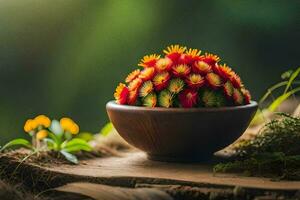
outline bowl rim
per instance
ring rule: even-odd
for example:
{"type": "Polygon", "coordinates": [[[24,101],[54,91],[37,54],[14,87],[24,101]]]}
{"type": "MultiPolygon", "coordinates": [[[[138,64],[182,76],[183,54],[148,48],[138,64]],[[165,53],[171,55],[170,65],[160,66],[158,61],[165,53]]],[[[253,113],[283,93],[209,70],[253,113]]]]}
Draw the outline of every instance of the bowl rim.
{"type": "Polygon", "coordinates": [[[253,108],[257,108],[258,107],[258,103],[255,101],[250,101],[250,104],[243,105],[239,106],[233,106],[219,107],[203,108],[205,107],[195,108],[174,108],[154,107],[155,108],[149,107],[140,106],[124,105],[118,104],[114,101],[116,100],[112,100],[108,102],[107,101],[106,108],[118,109],[119,110],[138,111],[142,111],[161,112],[208,112],[213,111],[211,112],[222,111],[226,111],[241,110],[253,108]]]}

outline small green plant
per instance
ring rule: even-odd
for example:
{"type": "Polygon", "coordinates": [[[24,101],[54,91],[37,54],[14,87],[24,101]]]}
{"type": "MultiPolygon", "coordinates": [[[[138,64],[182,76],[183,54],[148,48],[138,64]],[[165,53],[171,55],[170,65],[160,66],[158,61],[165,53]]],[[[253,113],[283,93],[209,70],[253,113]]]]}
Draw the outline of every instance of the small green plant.
{"type": "Polygon", "coordinates": [[[258,134],[252,139],[241,142],[235,148],[236,153],[234,161],[225,163],[220,163],[214,167],[214,172],[243,172],[250,175],[275,176],[281,178],[289,178],[300,179],[300,118],[291,116],[284,113],[277,113],[278,117],[270,122],[265,124],[258,134]]]}
{"type": "Polygon", "coordinates": [[[13,140],[9,142],[0,149],[0,151],[10,148],[18,146],[22,146],[28,149],[32,150],[33,153],[37,153],[41,151],[52,151],[57,152],[64,156],[67,160],[77,165],[78,160],[74,153],[81,151],[91,151],[92,148],[84,138],[76,137],[79,132],[79,127],[72,119],[68,118],[62,118],[60,121],[54,120],[51,121],[46,115],[40,115],[32,119],[27,120],[24,126],[24,131],[29,134],[32,139],[31,142],[25,139],[18,138],[13,140]]]}
{"type": "Polygon", "coordinates": [[[281,103],[291,96],[292,95],[300,91],[300,86],[293,88],[294,85],[299,85],[300,83],[297,79],[299,76],[300,71],[300,67],[299,67],[295,70],[289,70],[285,72],[281,75],[282,81],[270,87],[261,99],[260,98],[259,104],[263,104],[268,98],[270,96],[277,90],[282,88],[283,86],[284,88],[283,92],[270,103],[267,108],[271,111],[275,111],[281,103]]]}
{"type": "Polygon", "coordinates": [[[269,88],[267,90],[258,103],[259,103],[260,110],[258,110],[252,122],[252,125],[256,125],[264,122],[265,120],[264,113],[268,113],[276,111],[279,106],[286,100],[293,95],[300,91],[300,80],[297,79],[299,79],[300,67],[299,67],[295,70],[289,70],[285,72],[281,75],[281,81],[273,85],[269,88]]]}

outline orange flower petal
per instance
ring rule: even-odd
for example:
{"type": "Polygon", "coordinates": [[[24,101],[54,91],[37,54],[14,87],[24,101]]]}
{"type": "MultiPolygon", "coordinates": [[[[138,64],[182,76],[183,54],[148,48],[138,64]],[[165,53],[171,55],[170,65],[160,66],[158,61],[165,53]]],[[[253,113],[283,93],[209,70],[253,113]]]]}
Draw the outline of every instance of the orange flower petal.
{"type": "Polygon", "coordinates": [[[142,79],[138,78],[135,79],[129,83],[128,87],[129,91],[131,91],[139,89],[139,88],[142,84],[143,83],[142,79]]]}
{"type": "Polygon", "coordinates": [[[133,71],[126,77],[125,82],[128,83],[130,82],[139,76],[140,72],[140,70],[138,69],[133,71]]]}
{"type": "Polygon", "coordinates": [[[139,79],[140,77],[143,81],[147,81],[150,80],[154,77],[155,73],[155,69],[154,67],[150,67],[148,68],[144,68],[146,69],[142,70],[139,76],[139,79]]]}

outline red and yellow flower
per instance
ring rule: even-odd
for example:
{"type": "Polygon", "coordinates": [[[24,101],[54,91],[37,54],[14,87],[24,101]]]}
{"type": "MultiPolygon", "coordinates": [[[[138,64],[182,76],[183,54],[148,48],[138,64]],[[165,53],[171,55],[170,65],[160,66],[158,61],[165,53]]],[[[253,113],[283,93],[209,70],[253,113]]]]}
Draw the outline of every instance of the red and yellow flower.
{"type": "Polygon", "coordinates": [[[128,87],[129,91],[138,90],[143,83],[142,79],[138,78],[135,79],[128,84],[128,87]]]}
{"type": "Polygon", "coordinates": [[[169,91],[175,94],[177,94],[183,90],[185,85],[184,81],[182,79],[178,78],[175,78],[171,80],[169,84],[168,89],[169,91]]]}
{"type": "Polygon", "coordinates": [[[173,66],[172,71],[175,77],[179,77],[183,78],[187,76],[191,71],[191,67],[186,64],[178,64],[180,65],[173,66]]]}
{"type": "Polygon", "coordinates": [[[127,98],[129,94],[129,91],[125,84],[121,83],[120,83],[116,89],[115,94],[114,92],[114,96],[115,98],[117,103],[120,104],[126,104],[127,102],[127,98]]]}
{"type": "Polygon", "coordinates": [[[190,88],[197,89],[203,86],[205,82],[205,79],[199,74],[190,74],[187,78],[186,80],[187,84],[190,88]]]}
{"type": "Polygon", "coordinates": [[[223,83],[221,77],[218,75],[214,73],[209,73],[206,75],[206,79],[207,83],[211,88],[216,89],[222,86],[223,83]]]}
{"type": "Polygon", "coordinates": [[[180,58],[179,63],[184,64],[189,64],[189,65],[200,59],[201,50],[195,49],[191,49],[190,47],[190,49],[186,51],[186,53],[181,55],[180,58]]]}
{"type": "Polygon", "coordinates": [[[229,81],[227,81],[223,86],[224,93],[226,97],[230,99],[231,98],[233,94],[234,88],[231,82],[229,81]]]}
{"type": "MultiPolygon", "coordinates": [[[[117,104],[140,105],[154,107],[158,106],[163,107],[216,107],[249,104],[251,100],[251,96],[249,92],[244,86],[240,78],[230,67],[225,64],[220,63],[220,58],[216,55],[209,53],[205,53],[201,56],[201,51],[197,49],[188,48],[178,45],[172,45],[163,50],[165,55],[152,54],[144,56],[138,65],[144,68],[142,70],[138,69],[131,72],[125,79],[126,85],[122,83],[119,84],[114,94],[117,104]]],[[[39,127],[35,121],[28,121],[24,129],[28,131],[39,127]]],[[[43,122],[45,126],[49,125],[43,122]]]]}
{"type": "Polygon", "coordinates": [[[150,54],[152,55],[147,55],[143,57],[144,58],[140,60],[142,61],[137,65],[145,68],[150,67],[154,67],[156,63],[160,57],[160,55],[154,54],[150,54]]]}
{"type": "Polygon", "coordinates": [[[248,90],[244,88],[242,88],[241,91],[244,97],[245,103],[248,104],[251,102],[251,95],[249,91],[250,90],[248,90]]]}
{"type": "Polygon", "coordinates": [[[145,97],[143,101],[143,105],[147,107],[155,107],[157,104],[157,97],[156,93],[151,93],[145,97]]]}
{"type": "Polygon", "coordinates": [[[141,97],[145,97],[152,92],[153,92],[154,88],[152,81],[148,81],[144,82],[139,91],[140,98],[141,97]]]}
{"type": "Polygon", "coordinates": [[[165,71],[169,71],[171,69],[172,65],[172,60],[166,57],[167,58],[161,58],[157,61],[156,66],[156,70],[159,72],[165,71]]]}
{"type": "Polygon", "coordinates": [[[203,61],[199,61],[195,62],[192,66],[192,70],[194,73],[198,73],[202,75],[206,75],[207,73],[212,72],[212,67],[210,65],[203,61]]]}
{"type": "Polygon", "coordinates": [[[128,83],[132,81],[140,75],[140,70],[138,69],[133,71],[126,77],[125,82],[128,83]]]}
{"type": "Polygon", "coordinates": [[[130,105],[135,105],[137,101],[138,95],[138,89],[133,90],[129,91],[128,100],[127,98],[127,103],[130,105]]]}
{"type": "Polygon", "coordinates": [[[148,67],[150,68],[145,68],[145,69],[141,71],[138,77],[142,79],[143,81],[147,81],[152,79],[154,77],[155,73],[155,68],[153,67],[148,67]]]}
{"type": "Polygon", "coordinates": [[[241,81],[241,79],[237,74],[233,72],[233,74],[231,78],[230,79],[230,80],[235,88],[239,88],[243,87],[243,85],[241,81]]]}
{"type": "Polygon", "coordinates": [[[205,62],[211,66],[214,67],[216,63],[220,61],[220,58],[216,55],[208,53],[204,53],[206,54],[200,59],[205,62]]]}
{"type": "Polygon", "coordinates": [[[167,72],[163,72],[156,74],[156,75],[153,79],[153,83],[155,87],[156,91],[160,91],[164,89],[168,86],[168,83],[170,79],[170,74],[167,72]]]}
{"type": "Polygon", "coordinates": [[[167,49],[166,49],[162,51],[167,55],[165,56],[169,58],[175,63],[177,63],[182,54],[186,51],[186,47],[185,47],[178,45],[170,45],[172,46],[168,46],[167,49]]]}
{"type": "Polygon", "coordinates": [[[179,100],[182,107],[186,108],[190,108],[196,105],[198,101],[198,92],[196,90],[190,89],[186,89],[182,91],[179,95],[179,100]]]}
{"type": "Polygon", "coordinates": [[[159,93],[158,102],[159,106],[168,108],[172,106],[173,102],[173,97],[172,93],[168,90],[164,90],[159,93]]]}
{"type": "Polygon", "coordinates": [[[242,93],[239,89],[234,88],[233,94],[233,98],[235,105],[242,105],[244,102],[244,97],[242,93]]]}
{"type": "Polygon", "coordinates": [[[225,64],[221,65],[220,64],[217,68],[218,73],[220,76],[226,80],[230,80],[232,77],[233,75],[234,77],[234,73],[230,67],[229,67],[225,64]]]}

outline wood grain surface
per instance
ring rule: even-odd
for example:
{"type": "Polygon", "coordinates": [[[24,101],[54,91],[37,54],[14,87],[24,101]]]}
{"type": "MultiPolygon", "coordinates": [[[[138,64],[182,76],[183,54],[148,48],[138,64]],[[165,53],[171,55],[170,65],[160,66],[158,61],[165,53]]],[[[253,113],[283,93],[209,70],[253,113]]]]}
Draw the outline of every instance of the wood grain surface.
{"type": "Polygon", "coordinates": [[[72,175],[73,174],[84,176],[104,178],[123,178],[121,177],[145,179],[145,182],[155,180],[156,183],[165,182],[167,180],[173,184],[197,185],[210,184],[224,186],[239,186],[249,188],[274,189],[277,190],[296,190],[300,189],[300,181],[273,181],[267,178],[251,177],[247,177],[236,174],[212,174],[212,166],[200,164],[184,164],[168,163],[148,160],[143,152],[136,152],[134,153],[124,154],[124,157],[111,157],[94,159],[86,161],[77,166],[67,165],[54,166],[46,169],[53,172],[58,172],[72,175]]]}

